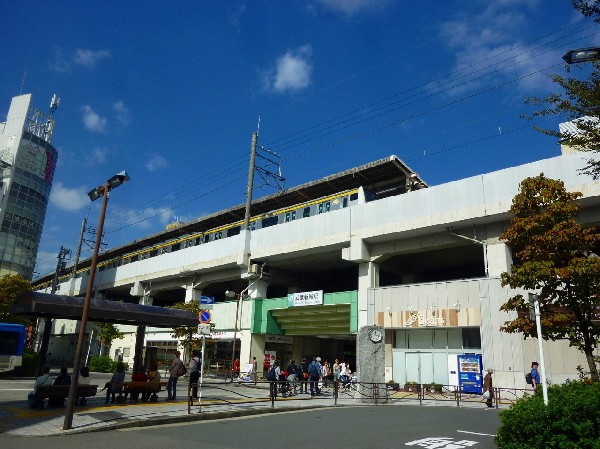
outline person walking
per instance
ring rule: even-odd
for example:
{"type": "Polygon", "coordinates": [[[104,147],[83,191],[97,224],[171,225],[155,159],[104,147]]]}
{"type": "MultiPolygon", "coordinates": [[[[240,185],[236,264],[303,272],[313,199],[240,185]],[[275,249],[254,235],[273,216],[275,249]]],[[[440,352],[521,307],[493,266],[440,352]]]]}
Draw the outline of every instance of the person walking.
{"type": "Polygon", "coordinates": [[[300,381],[301,379],[300,392],[301,393],[308,393],[308,379],[309,381],[308,364],[306,358],[302,358],[302,360],[300,364],[301,376],[300,381]]]}
{"type": "Polygon", "coordinates": [[[198,382],[200,378],[200,370],[201,362],[198,350],[193,350],[191,359],[188,367],[190,371],[189,381],[191,389],[191,397],[194,399],[198,399],[198,382]]]}
{"type": "Polygon", "coordinates": [[[311,399],[321,394],[318,385],[320,379],[322,375],[322,370],[320,362],[320,357],[314,357],[308,367],[309,381],[310,385],[311,399]]]}
{"type": "Polygon", "coordinates": [[[185,365],[180,358],[181,353],[180,351],[176,351],[172,362],[169,368],[169,377],[167,386],[167,390],[168,396],[166,400],[176,400],[176,387],[181,367],[185,365]]]}
{"type": "Polygon", "coordinates": [[[269,369],[267,376],[267,380],[269,381],[269,385],[270,389],[269,394],[270,399],[274,400],[277,396],[278,382],[280,378],[281,373],[280,366],[280,362],[276,359],[273,364],[269,369]]]}
{"type": "Polygon", "coordinates": [[[539,365],[538,362],[533,361],[531,367],[531,373],[532,385],[534,394],[536,394],[538,385],[541,383],[540,376],[538,369],[539,365]]]}
{"type": "Polygon", "coordinates": [[[493,400],[494,396],[493,387],[493,381],[492,379],[493,369],[488,369],[483,381],[483,394],[486,399],[486,404],[488,409],[491,409],[493,406],[493,400]]]}

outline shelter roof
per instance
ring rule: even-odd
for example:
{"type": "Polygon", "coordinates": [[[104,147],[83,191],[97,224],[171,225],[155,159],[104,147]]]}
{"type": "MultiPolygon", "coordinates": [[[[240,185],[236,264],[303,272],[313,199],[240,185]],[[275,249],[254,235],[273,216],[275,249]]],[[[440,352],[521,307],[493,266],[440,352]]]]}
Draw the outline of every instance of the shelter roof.
{"type": "MultiPolygon", "coordinates": [[[[117,324],[140,325],[146,325],[154,327],[170,328],[178,326],[197,326],[198,318],[193,312],[175,309],[98,299],[91,298],[88,313],[89,321],[105,322],[117,324]]],[[[49,294],[34,292],[27,292],[18,298],[11,310],[14,314],[37,317],[71,319],[72,320],[81,320],[85,298],[49,294]]]]}

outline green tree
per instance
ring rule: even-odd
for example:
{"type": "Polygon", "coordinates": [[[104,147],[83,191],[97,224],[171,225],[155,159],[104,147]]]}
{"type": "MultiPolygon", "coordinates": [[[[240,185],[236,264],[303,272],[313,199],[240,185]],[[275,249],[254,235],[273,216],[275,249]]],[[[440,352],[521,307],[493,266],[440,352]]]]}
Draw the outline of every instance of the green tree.
{"type": "Polygon", "coordinates": [[[101,355],[106,355],[111,345],[113,340],[123,338],[124,333],[119,331],[119,330],[113,323],[108,323],[94,322],[94,324],[98,330],[98,339],[101,345],[101,355]]]}
{"type": "Polygon", "coordinates": [[[12,314],[10,310],[11,307],[20,295],[31,290],[31,283],[19,274],[5,274],[0,280],[0,322],[7,322],[19,324],[31,324],[31,319],[12,314]]]}
{"type": "MultiPolygon", "coordinates": [[[[180,340],[180,344],[188,351],[201,347],[201,339],[196,335],[197,330],[197,326],[179,326],[172,329],[172,337],[180,340]]],[[[174,304],[171,308],[190,311],[198,315],[203,310],[200,306],[199,301],[191,301],[187,303],[180,303],[174,304]]]]}
{"type": "MultiPolygon", "coordinates": [[[[582,206],[574,201],[583,194],[567,192],[562,181],[550,179],[541,175],[523,180],[520,185],[520,191],[513,199],[510,211],[512,218],[510,225],[501,236],[512,250],[513,262],[510,272],[501,273],[502,285],[538,292],[543,338],[551,340],[567,339],[571,345],[582,351],[586,357],[593,382],[600,381],[593,355],[600,337],[600,323],[596,320],[600,309],[600,258],[592,252],[600,241],[600,236],[595,229],[583,227],[574,220],[582,206]]],[[[537,336],[535,323],[529,319],[529,302],[519,294],[512,297],[502,306],[500,310],[520,312],[517,318],[505,323],[501,330],[508,333],[521,332],[525,338],[537,336]]]]}
{"type": "MultiPolygon", "coordinates": [[[[587,71],[591,65],[591,72],[587,79],[580,79],[568,76],[550,75],[550,79],[560,87],[563,93],[554,93],[545,98],[532,97],[527,99],[526,103],[542,108],[532,114],[529,118],[554,115],[560,116],[572,122],[574,126],[565,128],[562,132],[533,126],[536,130],[559,139],[561,143],[581,151],[596,153],[600,150],[600,61],[591,61],[587,63],[567,66],[567,74],[572,70],[587,71]]],[[[600,0],[572,0],[573,5],[577,11],[587,17],[594,17],[594,21],[600,22],[600,0]]],[[[595,179],[600,179],[600,161],[592,156],[581,171],[590,175],[595,179]]]]}

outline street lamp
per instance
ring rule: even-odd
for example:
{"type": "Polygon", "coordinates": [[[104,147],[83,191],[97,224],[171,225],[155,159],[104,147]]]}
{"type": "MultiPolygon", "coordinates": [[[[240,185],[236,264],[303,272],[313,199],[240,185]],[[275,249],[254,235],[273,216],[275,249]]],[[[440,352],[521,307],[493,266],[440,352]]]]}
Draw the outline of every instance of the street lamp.
{"type": "Polygon", "coordinates": [[[588,47],[590,48],[585,48],[573,50],[569,50],[562,58],[566,63],[571,64],[591,61],[600,59],[600,47],[588,47]]]}
{"type": "Polygon", "coordinates": [[[99,198],[103,197],[100,213],[94,249],[91,261],[87,287],[83,308],[79,334],[74,361],[74,365],[69,392],[68,400],[63,427],[63,430],[68,430],[72,428],[74,405],[77,398],[76,395],[82,352],[87,324],[89,309],[95,274],[99,249],[103,232],[103,228],[107,205],[109,197],[109,192],[113,189],[130,180],[126,172],[123,171],[111,177],[104,185],[96,187],[88,193],[90,200],[94,201],[99,198]]]}
{"type": "Polygon", "coordinates": [[[227,298],[237,298],[236,303],[236,312],[234,326],[234,331],[232,351],[231,364],[231,382],[233,382],[233,369],[235,358],[235,354],[237,335],[238,325],[238,321],[240,302],[242,295],[229,290],[224,293],[227,298]]]}

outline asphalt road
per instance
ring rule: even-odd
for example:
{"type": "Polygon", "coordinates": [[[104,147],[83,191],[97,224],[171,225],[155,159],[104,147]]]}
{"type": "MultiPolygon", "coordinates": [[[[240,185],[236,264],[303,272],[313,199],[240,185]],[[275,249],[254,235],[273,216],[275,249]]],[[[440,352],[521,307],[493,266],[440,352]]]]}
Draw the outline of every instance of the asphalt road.
{"type": "Polygon", "coordinates": [[[90,449],[122,448],[133,449],[150,449],[180,446],[211,449],[263,449],[276,448],[312,449],[326,447],[345,449],[382,449],[405,448],[457,449],[468,448],[487,449],[496,448],[493,438],[499,425],[499,414],[497,410],[465,408],[403,405],[395,406],[328,408],[256,416],[224,420],[198,422],[112,431],[41,438],[24,438],[0,436],[0,447],[7,449],[30,447],[41,447],[51,449],[85,448],[90,449]]]}

